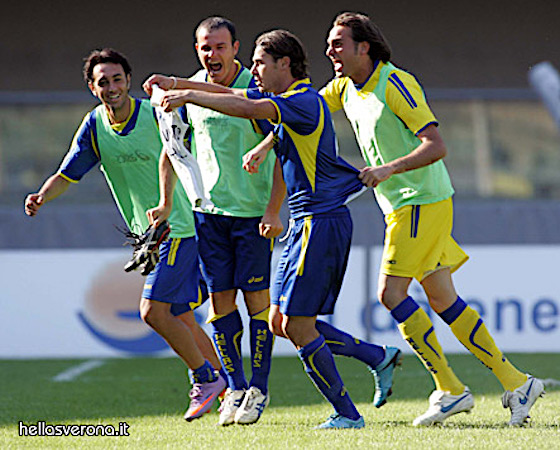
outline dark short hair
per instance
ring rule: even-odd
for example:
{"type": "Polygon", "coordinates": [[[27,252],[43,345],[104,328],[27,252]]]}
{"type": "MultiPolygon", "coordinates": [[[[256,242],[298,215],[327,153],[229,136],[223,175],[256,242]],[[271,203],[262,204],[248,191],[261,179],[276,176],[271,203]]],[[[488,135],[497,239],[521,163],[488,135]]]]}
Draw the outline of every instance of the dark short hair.
{"type": "Polygon", "coordinates": [[[205,19],[199,23],[195,30],[194,37],[195,44],[197,41],[197,37],[200,30],[205,29],[209,31],[216,30],[222,28],[227,28],[231,35],[232,39],[232,44],[237,40],[236,33],[236,29],[234,23],[228,19],[223,17],[217,16],[213,16],[205,19]]]}
{"type": "Polygon", "coordinates": [[[384,62],[388,62],[391,58],[391,50],[390,45],[377,25],[373,23],[367,15],[359,13],[349,12],[345,12],[338,15],[333,22],[333,26],[345,26],[351,29],[352,35],[352,39],[357,43],[364,42],[368,42],[370,46],[368,54],[373,61],[379,59],[384,62]]]}
{"type": "Polygon", "coordinates": [[[303,45],[297,36],[285,30],[273,30],[262,34],[258,37],[255,43],[256,47],[262,47],[264,51],[272,56],[275,61],[286,56],[290,57],[290,67],[292,76],[297,79],[308,78],[308,67],[307,56],[303,45]]]}
{"type": "Polygon", "coordinates": [[[121,53],[111,48],[95,49],[84,59],[83,76],[86,83],[93,82],[93,70],[96,65],[103,63],[112,63],[121,65],[126,75],[131,75],[132,69],[126,57],[121,53]]]}

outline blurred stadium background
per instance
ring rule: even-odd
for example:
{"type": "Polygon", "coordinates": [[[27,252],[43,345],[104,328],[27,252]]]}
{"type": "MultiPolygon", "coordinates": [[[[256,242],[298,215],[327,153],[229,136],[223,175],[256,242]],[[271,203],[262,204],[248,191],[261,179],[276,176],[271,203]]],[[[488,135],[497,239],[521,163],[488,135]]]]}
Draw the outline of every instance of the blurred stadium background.
{"type": "MultiPolygon", "coordinates": [[[[23,199],[57,169],[84,114],[96,104],[81,79],[82,60],[91,49],[111,46],[127,54],[133,67],[133,94],[141,96],[140,84],[152,72],[190,76],[198,67],[191,34],[198,21],[210,15],[224,15],[236,23],[241,44],[240,60],[249,65],[254,38],[263,30],[285,27],[299,36],[307,47],[315,87],[321,87],[332,75],[330,63],[324,55],[326,34],[335,15],[344,10],[364,11],[378,23],[392,45],[395,63],[415,73],[423,84],[450,152],[446,160],[455,188],[455,237],[473,256],[458,287],[486,313],[498,341],[510,351],[560,351],[560,299],[555,281],[560,250],[560,133],[551,116],[529,86],[526,75],[533,65],[546,60],[560,68],[560,4],[539,0],[444,2],[434,0],[354,1],[287,1],[272,3],[208,1],[199,3],[171,0],[160,2],[115,0],[105,3],[60,0],[49,2],[30,0],[4,5],[0,21],[0,223],[0,275],[6,289],[0,296],[0,307],[7,312],[0,317],[0,357],[120,355],[130,353],[108,343],[120,339],[135,339],[147,331],[143,328],[126,331],[122,321],[110,322],[95,302],[94,287],[114,285],[114,289],[97,294],[99,298],[130,297],[132,311],[140,293],[141,279],[125,279],[119,265],[129,254],[121,248],[122,238],[112,226],[122,223],[100,172],[96,169],[32,220],[23,214],[23,199]],[[89,322],[85,335],[53,352],[43,350],[36,342],[57,346],[56,332],[75,332],[89,322]],[[100,341],[91,327],[107,340],[100,341]]],[[[357,317],[336,318],[364,337],[393,330],[375,307],[375,268],[383,233],[381,214],[369,196],[351,204],[355,225],[353,258],[345,287],[344,311],[356,311],[357,317]]],[[[342,156],[357,165],[361,164],[353,134],[343,115],[335,116],[342,156]]]]}

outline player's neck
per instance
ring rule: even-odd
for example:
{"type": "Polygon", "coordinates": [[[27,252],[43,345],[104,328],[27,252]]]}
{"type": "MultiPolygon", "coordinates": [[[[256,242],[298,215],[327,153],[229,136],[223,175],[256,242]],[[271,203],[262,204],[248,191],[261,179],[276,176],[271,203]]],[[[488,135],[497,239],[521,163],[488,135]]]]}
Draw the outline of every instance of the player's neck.
{"type": "Polygon", "coordinates": [[[294,83],[298,81],[299,80],[291,76],[282,80],[275,88],[273,94],[278,95],[287,91],[294,83]]]}
{"type": "Polygon", "coordinates": [[[234,60],[234,64],[232,64],[230,72],[227,77],[223,80],[223,82],[217,83],[225,87],[230,87],[230,86],[233,82],[239,70],[239,65],[236,60],[235,62],[234,60]]]}
{"type": "Polygon", "coordinates": [[[128,119],[131,111],[131,99],[129,95],[127,95],[125,100],[122,105],[118,107],[114,107],[106,104],[105,106],[109,120],[111,124],[116,124],[124,122],[128,119]]]}
{"type": "Polygon", "coordinates": [[[362,84],[366,82],[371,75],[374,70],[375,66],[374,62],[368,57],[366,61],[359,65],[353,73],[349,75],[352,81],[357,84],[362,84]]]}

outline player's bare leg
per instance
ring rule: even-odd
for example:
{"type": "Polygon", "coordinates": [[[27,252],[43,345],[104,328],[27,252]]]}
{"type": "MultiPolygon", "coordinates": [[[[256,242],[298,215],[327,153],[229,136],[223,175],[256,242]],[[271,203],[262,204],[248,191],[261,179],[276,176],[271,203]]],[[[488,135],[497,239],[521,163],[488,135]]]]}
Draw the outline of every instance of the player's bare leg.
{"type": "Polygon", "coordinates": [[[198,347],[188,326],[178,318],[172,315],[169,303],[160,302],[143,298],[140,305],[140,311],[142,319],[152,328],[165,339],[170,346],[185,363],[192,370],[203,365],[205,360],[198,347]]]}
{"type": "Polygon", "coordinates": [[[214,347],[210,338],[202,328],[196,321],[193,311],[189,311],[178,316],[181,321],[187,325],[196,343],[196,344],[204,358],[210,362],[214,369],[219,371],[221,368],[221,364],[219,360],[214,347]]]}
{"type": "Polygon", "coordinates": [[[204,357],[200,351],[188,326],[180,319],[171,313],[171,304],[142,298],[140,305],[140,311],[142,319],[159,334],[161,335],[191,370],[193,374],[193,388],[190,393],[191,401],[184,418],[189,421],[200,417],[211,408],[214,402],[225,387],[225,381],[204,357]]]}

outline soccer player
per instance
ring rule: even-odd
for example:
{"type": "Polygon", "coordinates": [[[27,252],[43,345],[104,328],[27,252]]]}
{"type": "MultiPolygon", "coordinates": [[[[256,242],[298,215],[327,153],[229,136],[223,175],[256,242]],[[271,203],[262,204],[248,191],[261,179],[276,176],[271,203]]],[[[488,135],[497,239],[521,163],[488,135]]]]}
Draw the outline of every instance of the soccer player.
{"type": "MultiPolygon", "coordinates": [[[[86,115],[74,138],[70,149],[57,172],[46,180],[38,192],[28,195],[25,201],[25,213],[34,217],[43,205],[62,194],[72,183],[76,183],[99,162],[115,201],[129,229],[140,234],[149,226],[150,209],[158,204],[159,194],[158,169],[162,145],[153,108],[146,101],[130,97],[131,66],[122,54],[112,49],[93,50],[85,61],[83,72],[85,80],[93,95],[102,103],[86,115]]],[[[184,419],[192,420],[207,412],[226,385],[225,379],[215,370],[220,364],[209,338],[195,321],[193,310],[207,299],[206,288],[200,284],[201,279],[192,211],[184,192],[179,185],[175,191],[175,206],[169,218],[171,228],[170,239],[160,245],[160,260],[153,271],[147,276],[140,304],[140,315],[148,325],[161,335],[191,370],[193,387],[190,393],[191,401],[184,419]]]]}
{"type": "MultiPolygon", "coordinates": [[[[284,193],[273,188],[274,158],[265,163],[262,173],[250,175],[242,169],[242,156],[262,140],[271,127],[266,123],[231,117],[196,105],[188,105],[188,122],[192,128],[191,148],[200,166],[205,188],[214,207],[210,209],[195,210],[197,236],[204,277],[209,287],[211,302],[209,321],[214,328],[213,339],[227,374],[229,387],[222,403],[219,424],[225,426],[233,423],[250,424],[258,420],[269,401],[268,386],[273,340],[268,324],[270,301],[270,266],[273,238],[283,231],[279,213],[284,193]],[[250,338],[252,365],[252,377],[248,384],[244,373],[241,354],[241,341],[243,326],[236,302],[237,290],[242,291],[250,318],[250,338]]],[[[195,46],[202,68],[189,79],[152,75],[143,86],[150,95],[152,84],[158,84],[162,89],[186,88],[197,82],[208,82],[217,87],[247,88],[255,86],[252,75],[236,58],[239,47],[234,24],[223,17],[210,17],[200,22],[195,32],[195,46]]],[[[161,199],[161,208],[166,209],[170,197],[161,199]]]]}
{"type": "MultiPolygon", "coordinates": [[[[357,170],[338,157],[336,140],[329,111],[324,101],[312,87],[307,74],[307,62],[305,52],[298,38],[286,31],[276,30],[262,35],[256,40],[252,70],[258,89],[205,92],[198,90],[171,91],[163,98],[162,106],[171,109],[187,103],[206,107],[238,117],[269,120],[275,124],[277,166],[281,166],[289,197],[288,202],[294,223],[280,262],[274,286],[272,318],[273,328],[280,322],[281,334],[288,337],[297,349],[306,371],[316,386],[336,410],[319,428],[362,428],[365,424],[346,390],[335,365],[330,346],[322,332],[335,333],[340,347],[348,343],[352,347],[351,336],[333,327],[321,327],[316,320],[318,314],[332,314],[346,267],[352,232],[352,222],[345,203],[351,195],[362,189],[357,170]]],[[[374,367],[388,366],[391,377],[399,353],[398,349],[388,352],[378,346],[356,342],[354,346],[371,350],[374,367]]]]}
{"type": "Polygon", "coordinates": [[[430,397],[428,410],[412,422],[416,426],[438,424],[453,414],[470,411],[474,404],[473,395],[451,369],[433,331],[433,325],[428,316],[408,293],[408,288],[413,277],[420,282],[428,298],[430,306],[445,321],[462,344],[493,372],[504,388],[503,406],[511,409],[510,425],[522,425],[528,417],[529,411],[544,389],[541,381],[516,369],[499,350],[479,315],[456,294],[451,274],[469,258],[451,236],[453,207],[452,203],[453,187],[442,159],[448,151],[437,129],[438,123],[428,105],[422,88],[414,76],[390,63],[391,49],[378,27],[364,14],[344,13],[336,17],[328,36],[326,53],[333,65],[336,77],[320,91],[332,112],[343,109],[353,128],[367,166],[361,172],[360,177],[366,186],[374,187],[377,200],[385,216],[386,227],[383,257],[379,278],[379,299],[398,323],[401,334],[432,375],[436,389],[430,397]]]}

